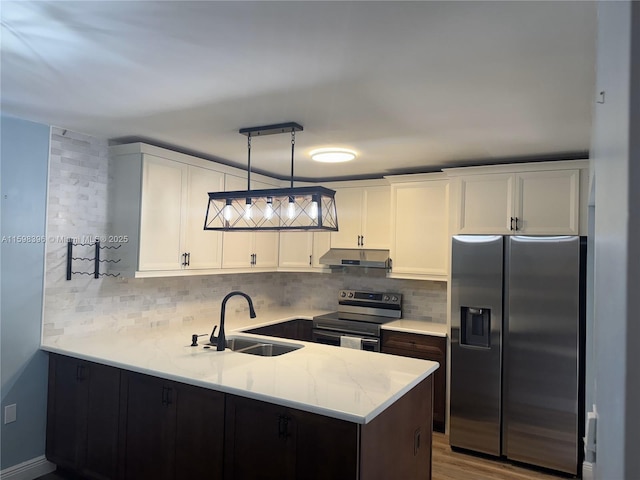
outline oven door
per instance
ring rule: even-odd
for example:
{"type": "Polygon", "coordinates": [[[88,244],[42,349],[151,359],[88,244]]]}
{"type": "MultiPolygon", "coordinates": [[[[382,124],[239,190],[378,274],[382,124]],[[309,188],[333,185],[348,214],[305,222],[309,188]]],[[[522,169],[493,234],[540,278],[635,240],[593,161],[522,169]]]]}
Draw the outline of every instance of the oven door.
{"type": "MultiPolygon", "coordinates": [[[[318,343],[336,346],[340,346],[341,342],[342,335],[355,336],[355,335],[343,333],[336,331],[329,331],[317,329],[314,329],[312,333],[312,338],[314,343],[318,343]]],[[[378,352],[380,351],[380,342],[378,338],[365,336],[357,336],[362,339],[362,350],[378,352]]]]}

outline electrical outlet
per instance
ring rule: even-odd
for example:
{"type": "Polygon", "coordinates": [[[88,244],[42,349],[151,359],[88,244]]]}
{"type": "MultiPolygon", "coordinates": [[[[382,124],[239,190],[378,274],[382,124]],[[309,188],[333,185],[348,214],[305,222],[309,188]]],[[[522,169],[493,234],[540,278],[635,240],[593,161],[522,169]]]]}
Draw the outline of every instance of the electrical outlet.
{"type": "Polygon", "coordinates": [[[13,404],[5,406],[4,413],[4,424],[15,422],[17,418],[17,404],[13,404]]]}

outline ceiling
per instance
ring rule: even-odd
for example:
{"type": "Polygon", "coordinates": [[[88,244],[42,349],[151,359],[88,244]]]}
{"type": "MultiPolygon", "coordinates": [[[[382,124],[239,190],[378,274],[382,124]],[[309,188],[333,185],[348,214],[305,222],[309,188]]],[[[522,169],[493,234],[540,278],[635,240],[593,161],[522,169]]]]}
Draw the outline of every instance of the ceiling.
{"type": "MultiPolygon", "coordinates": [[[[373,177],[387,174],[437,170],[443,167],[530,160],[585,157],[590,146],[591,112],[595,89],[596,5],[592,2],[379,1],[279,2],[97,1],[93,2],[43,1],[2,1],[1,99],[3,113],[96,136],[116,142],[144,141],[238,166],[246,166],[246,138],[237,132],[241,128],[284,122],[299,122],[305,129],[296,136],[295,174],[302,179],[373,177]],[[356,160],[342,164],[320,164],[309,160],[310,149],[329,146],[352,148],[359,154],[356,160]]],[[[286,179],[290,172],[290,139],[288,134],[253,139],[252,168],[286,179]]]]}

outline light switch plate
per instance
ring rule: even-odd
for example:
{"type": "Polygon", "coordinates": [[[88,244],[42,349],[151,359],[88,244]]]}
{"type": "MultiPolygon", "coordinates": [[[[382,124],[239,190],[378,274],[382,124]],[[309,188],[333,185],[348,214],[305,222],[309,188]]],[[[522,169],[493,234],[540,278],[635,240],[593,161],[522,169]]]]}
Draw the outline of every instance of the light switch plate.
{"type": "Polygon", "coordinates": [[[5,406],[4,413],[4,424],[15,422],[17,418],[17,404],[13,404],[5,406]]]}

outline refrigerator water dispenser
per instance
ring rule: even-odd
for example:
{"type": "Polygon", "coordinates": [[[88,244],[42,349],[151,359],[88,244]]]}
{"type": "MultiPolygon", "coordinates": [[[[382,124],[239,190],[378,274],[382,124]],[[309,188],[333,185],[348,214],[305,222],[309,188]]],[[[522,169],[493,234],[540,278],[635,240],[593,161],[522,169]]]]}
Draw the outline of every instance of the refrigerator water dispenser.
{"type": "Polygon", "coordinates": [[[461,332],[460,345],[489,348],[490,346],[490,314],[491,310],[487,308],[467,307],[461,307],[461,332]]]}

